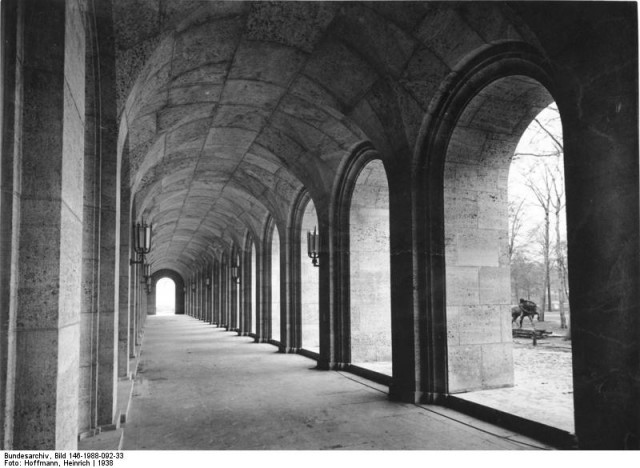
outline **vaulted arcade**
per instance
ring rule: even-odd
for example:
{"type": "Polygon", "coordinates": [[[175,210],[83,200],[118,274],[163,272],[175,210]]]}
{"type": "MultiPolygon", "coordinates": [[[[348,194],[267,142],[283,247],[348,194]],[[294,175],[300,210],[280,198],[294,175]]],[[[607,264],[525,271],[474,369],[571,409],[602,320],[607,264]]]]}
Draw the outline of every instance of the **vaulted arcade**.
{"type": "Polygon", "coordinates": [[[555,100],[563,127],[575,420],[575,434],[564,434],[581,448],[639,448],[639,337],[638,65],[636,4],[624,2],[293,2],[174,0],[2,0],[1,86],[0,383],[3,449],[68,449],[122,420],[116,387],[132,377],[131,359],[140,354],[147,317],[155,312],[158,280],[169,277],[175,285],[175,312],[314,360],[319,370],[347,370],[386,385],[391,400],[446,406],[455,393],[513,385],[513,371],[507,230],[506,176],[518,139],[540,110],[555,100]],[[152,226],[149,251],[138,252],[132,232],[137,224],[152,226]]]}

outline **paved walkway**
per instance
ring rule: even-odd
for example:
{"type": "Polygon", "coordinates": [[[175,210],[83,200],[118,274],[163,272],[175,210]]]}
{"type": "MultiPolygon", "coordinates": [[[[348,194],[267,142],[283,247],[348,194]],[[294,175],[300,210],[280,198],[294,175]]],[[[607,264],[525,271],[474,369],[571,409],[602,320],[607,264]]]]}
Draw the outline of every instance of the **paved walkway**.
{"type": "Polygon", "coordinates": [[[124,427],[123,449],[177,450],[370,449],[425,450],[429,449],[482,450],[548,448],[536,441],[440,406],[420,406],[387,401],[386,388],[347,373],[314,370],[315,362],[302,356],[279,354],[272,345],[254,343],[249,339],[214,327],[187,316],[156,317],[147,319],[144,343],[128,420],[124,427]]]}

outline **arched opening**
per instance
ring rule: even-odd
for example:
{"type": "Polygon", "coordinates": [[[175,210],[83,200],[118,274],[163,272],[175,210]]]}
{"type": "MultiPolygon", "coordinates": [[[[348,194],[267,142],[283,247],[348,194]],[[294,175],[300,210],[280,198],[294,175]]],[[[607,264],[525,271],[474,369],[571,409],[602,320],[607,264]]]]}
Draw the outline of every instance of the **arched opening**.
{"type": "Polygon", "coordinates": [[[174,281],[166,277],[160,279],[156,284],[155,290],[156,298],[156,315],[162,316],[163,315],[174,315],[176,312],[175,303],[176,305],[176,287],[174,281]]]}
{"type": "Polygon", "coordinates": [[[234,293],[234,305],[233,312],[234,316],[233,321],[233,329],[239,333],[241,332],[241,299],[242,295],[241,292],[242,288],[241,271],[241,259],[239,254],[235,255],[234,265],[237,267],[233,273],[232,278],[232,285],[234,293]]]}
{"type": "Polygon", "coordinates": [[[223,256],[220,269],[220,280],[219,284],[220,290],[220,316],[221,326],[228,330],[230,329],[229,317],[230,313],[229,304],[230,293],[229,264],[226,252],[223,256]]]}
{"type": "Polygon", "coordinates": [[[280,315],[281,310],[280,304],[281,300],[280,295],[280,240],[277,227],[274,223],[271,245],[271,339],[279,342],[281,340],[280,327],[281,318],[280,315]]]}
{"type": "Polygon", "coordinates": [[[373,160],[366,165],[359,174],[352,194],[349,215],[350,313],[350,328],[351,360],[352,364],[392,376],[391,340],[390,252],[389,215],[389,192],[386,174],[381,160],[373,160]]]}
{"type": "Polygon", "coordinates": [[[161,269],[152,273],[151,280],[151,293],[148,297],[148,303],[156,313],[164,314],[163,310],[169,311],[169,306],[173,311],[166,313],[181,315],[185,313],[186,307],[188,307],[189,292],[185,286],[186,285],[181,275],[170,269],[161,269]],[[159,294],[163,294],[170,295],[174,298],[170,305],[165,306],[166,302],[157,302],[160,299],[159,294]],[[171,283],[162,282],[168,279],[171,283]]]}
{"type": "Polygon", "coordinates": [[[318,268],[313,265],[311,260],[308,255],[308,233],[317,232],[318,221],[315,206],[310,198],[303,214],[301,225],[301,268],[300,272],[301,292],[301,318],[302,340],[302,348],[314,352],[319,353],[320,334],[319,325],[319,273],[318,268]]]}
{"type": "Polygon", "coordinates": [[[258,304],[257,285],[257,266],[256,249],[255,244],[252,240],[251,245],[251,277],[251,325],[250,332],[255,335],[257,332],[257,308],[258,304]]]}
{"type": "Polygon", "coordinates": [[[212,312],[212,324],[220,327],[220,264],[218,260],[215,260],[213,264],[212,274],[211,281],[211,290],[212,312]]]}
{"type": "MultiPolygon", "coordinates": [[[[564,171],[564,152],[562,127],[557,106],[553,103],[537,115],[528,127],[520,140],[510,167],[508,191],[509,209],[509,255],[511,270],[511,286],[512,304],[518,304],[521,298],[536,303],[538,315],[531,320],[513,313],[514,321],[514,390],[534,392],[539,400],[553,402],[553,410],[544,409],[535,413],[540,422],[572,432],[574,428],[573,401],[572,354],[570,327],[564,171]]],[[[526,408],[514,408],[514,414],[525,416],[526,408]]]]}
{"type": "MultiPolygon", "coordinates": [[[[464,399],[573,432],[571,391],[544,394],[560,405],[567,404],[570,421],[560,420],[554,416],[555,404],[547,410],[538,404],[541,396],[533,388],[545,386],[551,389],[549,374],[558,360],[569,361],[568,374],[561,380],[570,382],[570,351],[563,356],[550,354],[560,342],[549,342],[549,337],[540,335],[541,327],[521,333],[512,329],[512,310],[519,310],[519,300],[528,298],[539,304],[539,299],[523,293],[523,287],[513,288],[512,266],[516,261],[509,212],[514,210],[514,200],[509,190],[509,175],[514,154],[536,151],[517,146],[526,139],[525,130],[554,99],[538,81],[524,76],[511,76],[491,82],[473,98],[462,113],[450,138],[444,170],[444,196],[448,370],[449,393],[459,394],[464,399]],[[535,362],[544,363],[545,370],[536,371],[535,362]]],[[[533,181],[515,183],[521,193],[531,191],[533,181]]],[[[529,176],[533,177],[542,157],[528,163],[529,176]]],[[[530,225],[528,231],[538,231],[538,226],[530,225]]],[[[564,186],[556,188],[564,194],[564,186]]],[[[524,203],[527,212],[533,209],[524,203]]]]}

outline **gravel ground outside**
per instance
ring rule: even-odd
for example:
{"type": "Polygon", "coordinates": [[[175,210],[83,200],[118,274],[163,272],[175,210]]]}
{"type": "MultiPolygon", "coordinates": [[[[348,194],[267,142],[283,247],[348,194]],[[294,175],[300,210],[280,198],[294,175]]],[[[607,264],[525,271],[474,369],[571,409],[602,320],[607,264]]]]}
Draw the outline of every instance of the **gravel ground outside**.
{"type": "MultiPolygon", "coordinates": [[[[474,402],[574,433],[573,394],[571,341],[566,339],[567,330],[560,328],[559,312],[546,312],[544,322],[534,321],[535,329],[553,332],[550,336],[541,340],[534,346],[531,339],[514,338],[514,387],[457,394],[457,397],[474,402]]],[[[392,375],[392,362],[377,362],[375,363],[354,363],[358,366],[388,375],[392,375]]],[[[523,329],[533,329],[531,324],[527,319],[523,324],[523,329]]]]}
{"type": "MultiPolygon", "coordinates": [[[[515,387],[480,391],[456,395],[459,397],[574,433],[573,396],[571,341],[565,338],[566,330],[560,328],[559,313],[546,312],[545,322],[534,321],[535,329],[554,332],[550,337],[538,341],[535,347],[530,339],[514,338],[514,369],[515,387]]],[[[523,323],[523,329],[531,329],[531,325],[528,321],[523,323]]]]}

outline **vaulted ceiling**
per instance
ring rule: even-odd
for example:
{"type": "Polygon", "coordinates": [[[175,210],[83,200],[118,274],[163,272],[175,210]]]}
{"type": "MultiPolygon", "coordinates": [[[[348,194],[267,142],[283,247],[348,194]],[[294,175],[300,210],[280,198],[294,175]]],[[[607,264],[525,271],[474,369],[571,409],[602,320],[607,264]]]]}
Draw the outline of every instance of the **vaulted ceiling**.
{"type": "Polygon", "coordinates": [[[308,190],[321,214],[326,205],[340,165],[356,143],[370,140],[385,158],[410,156],[425,111],[442,78],[469,52],[496,38],[520,38],[520,33],[503,14],[500,5],[485,5],[490,24],[478,21],[478,14],[468,15],[464,5],[455,8],[423,2],[403,3],[401,9],[392,2],[379,3],[164,1],[157,0],[115,1],[118,86],[123,154],[128,155],[130,183],[135,215],[154,224],[153,250],[150,258],[154,269],[171,268],[184,274],[227,251],[235,243],[242,246],[247,232],[259,239],[269,214],[282,229],[289,215],[293,201],[301,190],[308,190]]]}

